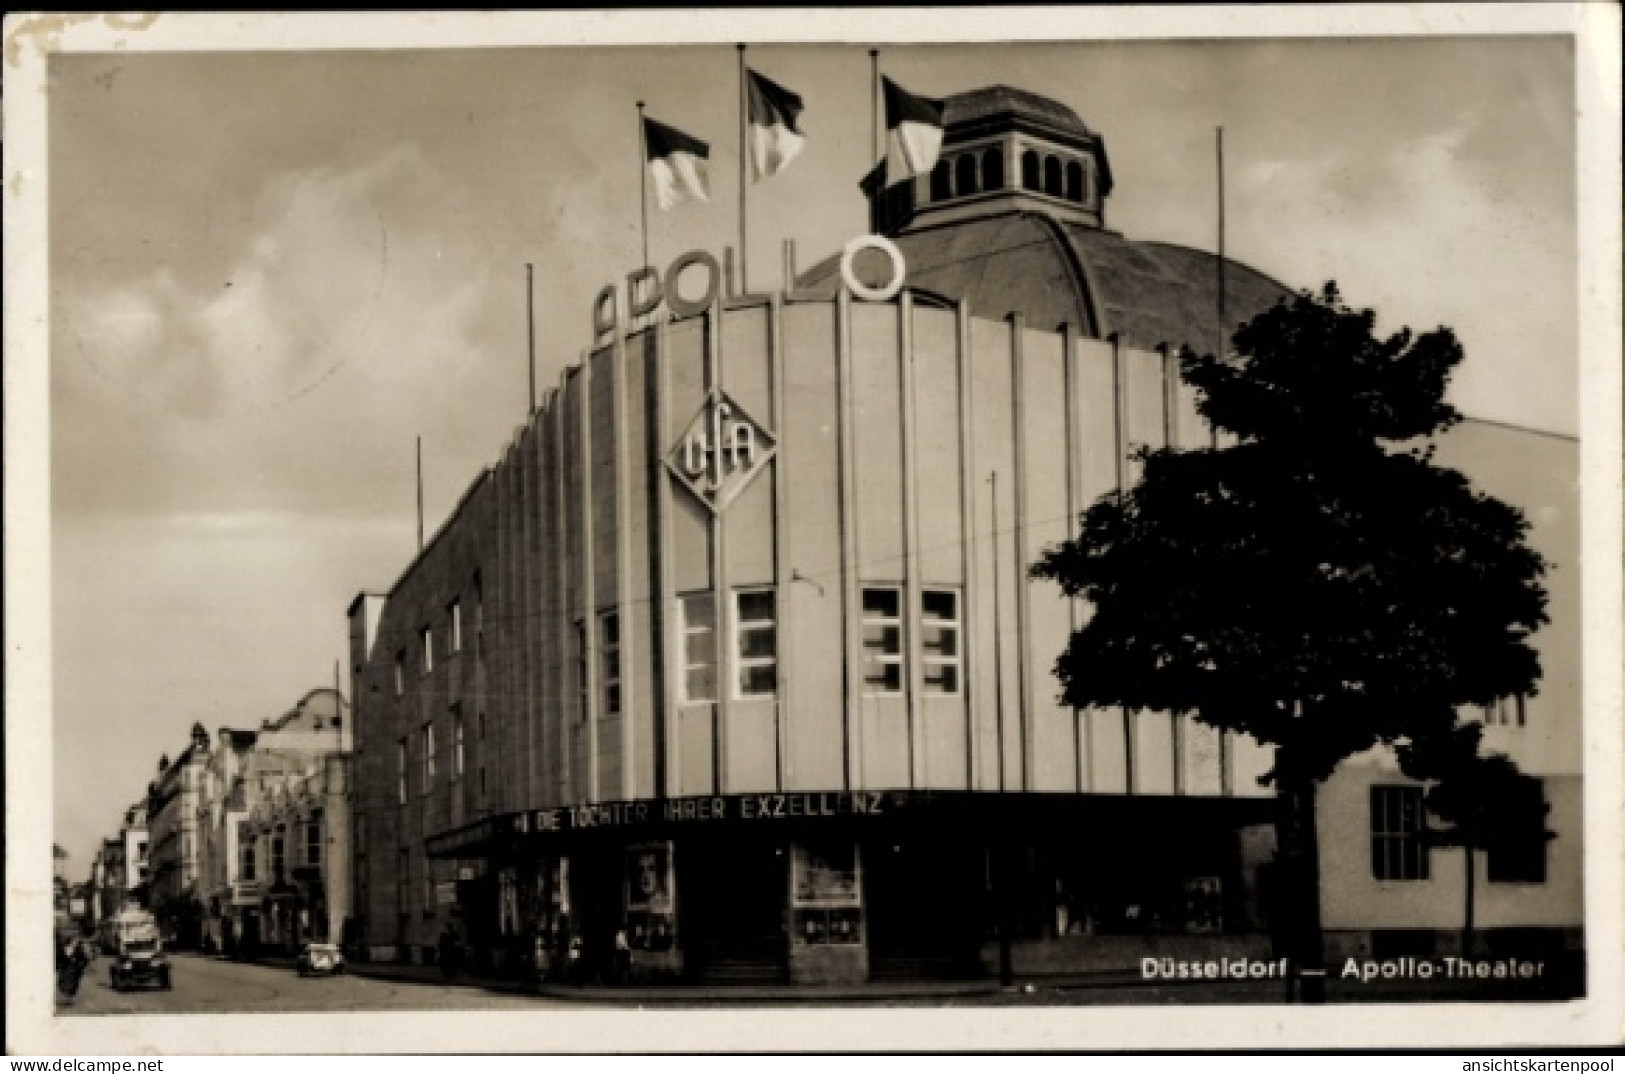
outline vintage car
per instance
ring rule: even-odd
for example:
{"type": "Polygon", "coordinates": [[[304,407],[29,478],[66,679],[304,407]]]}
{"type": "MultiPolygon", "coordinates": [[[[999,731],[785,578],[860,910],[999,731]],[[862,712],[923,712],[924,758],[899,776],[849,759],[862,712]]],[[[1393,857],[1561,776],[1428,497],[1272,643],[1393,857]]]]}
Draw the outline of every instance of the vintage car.
{"type": "Polygon", "coordinates": [[[162,944],[155,930],[148,933],[139,933],[122,937],[110,961],[110,985],[116,991],[151,984],[167,991],[172,987],[170,962],[163,950],[162,944]]]}
{"type": "Polygon", "coordinates": [[[344,958],[338,945],[326,943],[307,943],[297,958],[296,970],[300,976],[311,976],[334,975],[344,972],[344,958]]]}

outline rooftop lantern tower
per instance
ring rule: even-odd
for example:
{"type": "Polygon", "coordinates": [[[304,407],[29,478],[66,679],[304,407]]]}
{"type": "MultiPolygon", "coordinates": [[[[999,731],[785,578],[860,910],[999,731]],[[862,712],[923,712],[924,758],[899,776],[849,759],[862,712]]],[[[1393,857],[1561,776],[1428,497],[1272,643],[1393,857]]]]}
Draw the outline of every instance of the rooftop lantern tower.
{"type": "Polygon", "coordinates": [[[944,136],[940,159],[931,173],[885,188],[883,162],[865,176],[860,185],[869,202],[871,231],[889,236],[938,225],[1022,210],[1042,212],[1062,221],[1094,228],[1105,226],[1105,201],[1114,183],[1102,137],[1089,129],[1071,108],[1055,100],[1009,86],[994,85],[947,97],[944,110],[944,136]]]}

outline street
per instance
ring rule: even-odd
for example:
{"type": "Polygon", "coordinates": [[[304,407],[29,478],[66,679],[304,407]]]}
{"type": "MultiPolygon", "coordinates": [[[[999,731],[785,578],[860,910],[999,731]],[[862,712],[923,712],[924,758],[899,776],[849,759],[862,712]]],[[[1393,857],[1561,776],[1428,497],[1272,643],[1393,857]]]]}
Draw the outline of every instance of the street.
{"type": "Polygon", "coordinates": [[[64,1005],[58,998],[58,1013],[69,1015],[377,1010],[518,1009],[562,1005],[545,997],[509,994],[469,985],[447,985],[437,981],[401,982],[345,974],[334,977],[300,978],[292,968],[241,963],[184,953],[172,956],[173,991],[164,992],[154,988],[120,993],[110,988],[107,956],[99,957],[88,969],[73,1003],[64,1005]]]}

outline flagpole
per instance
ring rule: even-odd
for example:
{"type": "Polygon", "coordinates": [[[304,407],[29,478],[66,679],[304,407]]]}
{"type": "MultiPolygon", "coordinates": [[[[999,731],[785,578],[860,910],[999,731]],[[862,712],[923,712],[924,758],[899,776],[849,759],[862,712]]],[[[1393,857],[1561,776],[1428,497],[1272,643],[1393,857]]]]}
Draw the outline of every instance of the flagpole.
{"type": "Polygon", "coordinates": [[[877,160],[884,155],[880,141],[879,126],[880,100],[880,81],[878,61],[878,49],[872,48],[868,51],[871,59],[871,85],[872,89],[871,118],[872,146],[877,160]]]}
{"type": "Polygon", "coordinates": [[[535,324],[534,305],[533,263],[526,263],[527,275],[527,329],[529,385],[529,414],[534,415],[536,408],[535,324]]]}
{"type": "Polygon", "coordinates": [[[1219,346],[1218,357],[1222,358],[1225,350],[1226,312],[1225,233],[1225,213],[1223,127],[1219,126],[1216,131],[1217,205],[1217,309],[1219,321],[1219,346]]]}
{"type": "Polygon", "coordinates": [[[739,294],[749,293],[748,278],[748,258],[746,200],[747,172],[748,103],[747,74],[745,60],[746,43],[737,44],[740,94],[739,145],[739,259],[740,269],[739,294]]]}
{"type": "Polygon", "coordinates": [[[642,255],[641,267],[645,268],[649,266],[646,186],[648,165],[647,156],[646,131],[644,120],[645,101],[639,100],[636,104],[639,118],[638,127],[639,146],[640,208],[642,255]]]}

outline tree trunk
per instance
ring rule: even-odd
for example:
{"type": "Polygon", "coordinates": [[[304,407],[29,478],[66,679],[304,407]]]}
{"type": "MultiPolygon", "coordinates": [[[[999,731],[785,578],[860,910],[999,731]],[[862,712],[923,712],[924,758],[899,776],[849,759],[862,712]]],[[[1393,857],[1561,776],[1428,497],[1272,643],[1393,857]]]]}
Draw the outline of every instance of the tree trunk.
{"type": "Polygon", "coordinates": [[[1472,958],[1473,938],[1475,919],[1475,882],[1474,849],[1470,842],[1463,846],[1465,862],[1465,910],[1464,925],[1461,938],[1461,954],[1464,959],[1472,958]]]}
{"type": "Polygon", "coordinates": [[[1288,980],[1289,999],[1312,1004],[1324,1003],[1326,977],[1320,906],[1318,828],[1316,809],[1317,786],[1313,780],[1282,782],[1277,799],[1278,862],[1281,885],[1276,911],[1285,919],[1277,926],[1291,970],[1288,980]]]}

